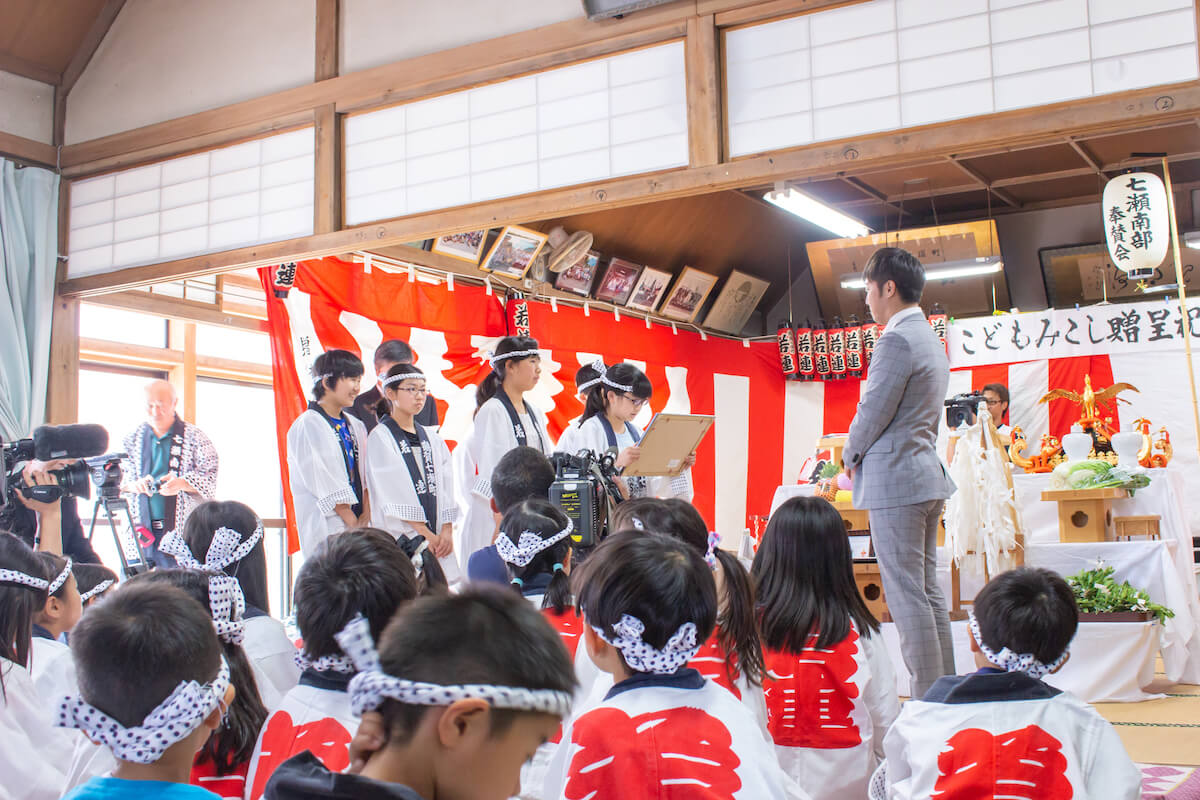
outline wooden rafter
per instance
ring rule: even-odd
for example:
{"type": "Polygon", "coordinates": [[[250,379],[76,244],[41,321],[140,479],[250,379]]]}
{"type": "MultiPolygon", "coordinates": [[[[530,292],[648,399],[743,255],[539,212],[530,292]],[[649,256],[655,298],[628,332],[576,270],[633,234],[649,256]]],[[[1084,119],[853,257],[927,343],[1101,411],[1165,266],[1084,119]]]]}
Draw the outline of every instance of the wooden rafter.
{"type": "Polygon", "coordinates": [[[62,74],[60,83],[64,96],[70,92],[104,39],[125,4],[126,0],[107,0],[82,40],[74,55],[62,74]]]}
{"type": "Polygon", "coordinates": [[[1090,153],[1084,144],[1078,141],[1076,137],[1068,136],[1064,140],[1088,166],[1090,170],[1104,177],[1104,173],[1096,158],[1090,153]]]}
{"type": "Polygon", "coordinates": [[[7,53],[0,53],[0,71],[4,71],[50,85],[58,85],[62,77],[56,72],[7,53]]]}
{"type": "Polygon", "coordinates": [[[950,155],[945,158],[957,168],[977,183],[981,187],[986,189],[999,200],[1012,207],[1019,208],[1022,204],[1009,193],[997,188],[976,170],[963,163],[955,155],[950,155]]]}
{"type": "Polygon", "coordinates": [[[56,148],[51,145],[0,131],[0,154],[11,157],[23,162],[53,167],[56,163],[56,148]]]}

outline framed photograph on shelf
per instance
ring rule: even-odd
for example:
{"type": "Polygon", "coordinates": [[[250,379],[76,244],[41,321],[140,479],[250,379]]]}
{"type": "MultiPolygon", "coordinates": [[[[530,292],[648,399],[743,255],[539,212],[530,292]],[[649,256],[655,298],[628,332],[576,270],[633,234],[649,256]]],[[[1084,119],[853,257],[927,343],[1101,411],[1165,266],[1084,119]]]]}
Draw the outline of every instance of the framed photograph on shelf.
{"type": "Polygon", "coordinates": [[[638,280],[642,267],[626,260],[614,257],[610,261],[595,291],[595,299],[618,305],[625,305],[628,301],[638,280]]]}
{"type": "Polygon", "coordinates": [[[499,275],[518,279],[523,277],[547,240],[547,234],[517,226],[506,226],[495,241],[480,268],[499,275]]]}
{"type": "Polygon", "coordinates": [[[596,275],[599,270],[599,264],[601,256],[599,252],[592,250],[570,267],[557,274],[555,278],[555,287],[561,290],[571,292],[586,297],[590,296],[590,291],[596,275]]]}
{"type": "Polygon", "coordinates": [[[737,335],[742,331],[754,310],[769,287],[769,282],[733,269],[704,322],[704,326],[714,330],[737,335]]]}
{"type": "Polygon", "coordinates": [[[872,550],[872,542],[869,534],[852,534],[848,536],[852,553],[852,558],[857,561],[868,560],[874,557],[872,550]]]}
{"type": "Polygon", "coordinates": [[[652,268],[646,267],[639,278],[627,303],[628,307],[647,312],[653,312],[656,308],[671,280],[670,273],[652,268]]]}
{"type": "Polygon", "coordinates": [[[686,322],[690,322],[696,317],[708,295],[717,282],[717,277],[691,267],[685,267],[673,286],[660,312],[668,318],[686,322]]]}
{"type": "Polygon", "coordinates": [[[431,251],[437,253],[478,265],[479,261],[487,235],[487,229],[444,235],[433,240],[431,251]]]}

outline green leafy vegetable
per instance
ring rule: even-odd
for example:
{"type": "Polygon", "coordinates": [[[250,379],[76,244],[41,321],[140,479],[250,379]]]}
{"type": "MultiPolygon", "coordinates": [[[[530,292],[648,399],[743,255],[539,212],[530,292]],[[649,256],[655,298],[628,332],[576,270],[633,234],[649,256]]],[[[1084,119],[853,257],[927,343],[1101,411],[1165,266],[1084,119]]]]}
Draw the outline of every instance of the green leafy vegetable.
{"type": "Polygon", "coordinates": [[[1175,616],[1173,610],[1151,601],[1144,590],[1134,588],[1127,582],[1117,583],[1113,577],[1114,570],[1113,566],[1100,566],[1095,569],[1083,571],[1066,579],[1073,591],[1080,611],[1097,613],[1131,611],[1150,612],[1160,624],[1175,616]]]}

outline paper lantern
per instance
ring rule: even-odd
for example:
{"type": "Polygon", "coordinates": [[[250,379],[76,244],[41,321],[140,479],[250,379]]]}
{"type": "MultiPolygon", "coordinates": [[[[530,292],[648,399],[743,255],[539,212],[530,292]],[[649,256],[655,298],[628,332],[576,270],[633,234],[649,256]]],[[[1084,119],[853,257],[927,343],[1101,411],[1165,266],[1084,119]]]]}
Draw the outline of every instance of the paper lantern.
{"type": "Polygon", "coordinates": [[[935,303],[932,309],[928,320],[931,327],[944,347],[948,347],[947,342],[947,336],[948,316],[941,304],[935,303]]]}
{"type": "Polygon", "coordinates": [[[786,379],[796,379],[798,371],[795,342],[790,322],[779,322],[777,333],[777,339],[781,368],[786,379]]]}
{"type": "Polygon", "coordinates": [[[824,321],[820,320],[817,327],[812,331],[813,353],[817,377],[821,380],[829,380],[831,376],[831,367],[828,348],[828,331],[825,327],[824,321]]]}
{"type": "Polygon", "coordinates": [[[855,315],[851,315],[845,330],[845,354],[847,377],[860,378],[862,374],[862,329],[855,315]]]}
{"type": "Polygon", "coordinates": [[[875,344],[880,332],[878,324],[868,315],[861,328],[862,358],[864,367],[868,366],[872,360],[875,344]]]}
{"type": "Polygon", "coordinates": [[[845,338],[843,325],[840,317],[835,317],[832,325],[827,334],[831,376],[835,379],[845,379],[847,370],[845,356],[845,338]]]}
{"type": "Polygon", "coordinates": [[[797,355],[798,374],[801,380],[813,380],[816,376],[815,358],[813,351],[813,330],[806,321],[805,326],[796,329],[795,336],[797,355]]]}
{"type": "Polygon", "coordinates": [[[1120,175],[1108,181],[1103,192],[1102,210],[1104,217],[1106,240],[1113,265],[1127,273],[1131,279],[1139,280],[1153,277],[1154,271],[1165,259],[1170,235],[1167,195],[1162,180],[1156,175],[1146,172],[1135,172],[1120,175]]]}

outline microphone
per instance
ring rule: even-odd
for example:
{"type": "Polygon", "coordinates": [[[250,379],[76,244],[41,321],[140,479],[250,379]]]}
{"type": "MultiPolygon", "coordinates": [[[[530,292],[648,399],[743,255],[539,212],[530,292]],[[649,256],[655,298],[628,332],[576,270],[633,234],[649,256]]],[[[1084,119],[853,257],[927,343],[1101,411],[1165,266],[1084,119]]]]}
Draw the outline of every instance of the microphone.
{"type": "Polygon", "coordinates": [[[43,461],[67,458],[85,458],[104,454],[108,447],[109,439],[108,432],[103,426],[94,424],[74,424],[58,426],[41,426],[33,432],[34,458],[43,461]]]}

